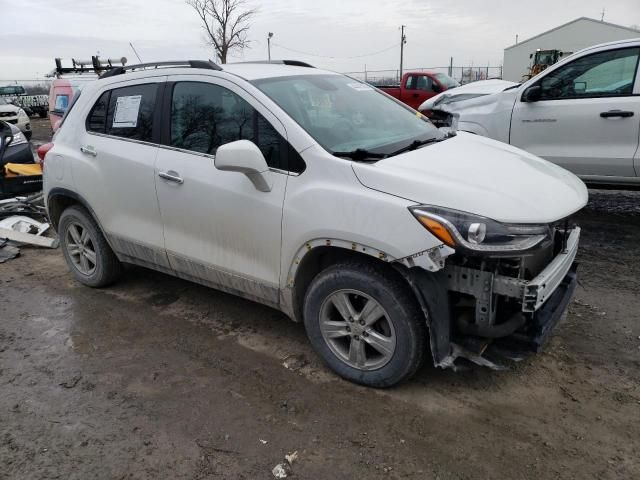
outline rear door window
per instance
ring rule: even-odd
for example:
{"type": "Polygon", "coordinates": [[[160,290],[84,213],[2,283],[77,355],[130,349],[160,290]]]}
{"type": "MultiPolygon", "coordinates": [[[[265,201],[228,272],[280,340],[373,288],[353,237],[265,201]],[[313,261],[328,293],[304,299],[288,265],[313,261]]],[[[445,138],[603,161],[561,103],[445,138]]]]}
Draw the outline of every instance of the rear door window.
{"type": "Polygon", "coordinates": [[[93,106],[86,120],[86,129],[90,132],[101,133],[130,139],[153,142],[154,117],[158,84],[143,84],[132,86],[124,87],[106,91],[100,96],[93,106]]]}
{"type": "MultiPolygon", "coordinates": [[[[154,117],[158,84],[152,83],[124,87],[111,90],[106,113],[104,133],[119,137],[149,142],[153,141],[154,117]]],[[[91,111],[96,114],[95,120],[97,129],[101,126],[100,113],[102,106],[97,104],[102,100],[102,96],[91,111]]]]}

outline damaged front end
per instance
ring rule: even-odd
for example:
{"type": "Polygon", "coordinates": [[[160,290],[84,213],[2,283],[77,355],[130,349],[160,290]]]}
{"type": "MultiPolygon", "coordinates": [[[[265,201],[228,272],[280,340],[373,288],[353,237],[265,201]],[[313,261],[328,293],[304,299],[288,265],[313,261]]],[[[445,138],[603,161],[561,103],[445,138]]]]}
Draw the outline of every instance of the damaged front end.
{"type": "Polygon", "coordinates": [[[580,229],[565,220],[546,225],[531,226],[491,224],[490,220],[479,217],[466,218],[464,213],[453,219],[450,211],[446,212],[420,207],[413,212],[425,227],[454,249],[455,253],[442,260],[443,269],[433,273],[421,268],[409,268],[408,276],[427,316],[430,330],[432,352],[436,366],[456,368],[458,358],[464,358],[478,364],[497,369],[504,368],[501,359],[519,360],[542,349],[555,326],[566,312],[577,282],[575,259],[579,243],[580,229]]]}

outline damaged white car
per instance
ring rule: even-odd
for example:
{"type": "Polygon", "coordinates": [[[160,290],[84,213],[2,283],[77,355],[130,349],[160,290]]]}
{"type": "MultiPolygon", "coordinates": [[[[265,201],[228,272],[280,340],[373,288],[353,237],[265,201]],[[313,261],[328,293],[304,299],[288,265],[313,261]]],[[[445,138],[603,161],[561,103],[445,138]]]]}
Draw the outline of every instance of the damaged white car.
{"type": "Polygon", "coordinates": [[[500,358],[518,358],[539,350],[566,309],[576,284],[575,263],[580,231],[568,218],[588,202],[585,185],[570,172],[521,150],[468,133],[444,134],[418,113],[363,82],[296,62],[215,65],[209,62],[191,61],[115,68],[85,88],[69,111],[45,158],[45,196],[51,220],[60,235],[62,250],[72,274],[85,285],[100,288],[117,280],[124,262],[148,267],[267,304],[304,323],[310,342],[329,367],[346,379],[374,387],[389,387],[413,375],[429,353],[439,367],[454,367],[461,358],[496,367],[500,358]]]}
{"type": "Polygon", "coordinates": [[[640,186],[640,61],[640,38],[614,42],[587,48],[564,59],[523,84],[495,80],[478,82],[444,92],[424,102],[419,108],[439,127],[456,128],[511,144],[559,165],[573,172],[591,186],[640,186]]]}

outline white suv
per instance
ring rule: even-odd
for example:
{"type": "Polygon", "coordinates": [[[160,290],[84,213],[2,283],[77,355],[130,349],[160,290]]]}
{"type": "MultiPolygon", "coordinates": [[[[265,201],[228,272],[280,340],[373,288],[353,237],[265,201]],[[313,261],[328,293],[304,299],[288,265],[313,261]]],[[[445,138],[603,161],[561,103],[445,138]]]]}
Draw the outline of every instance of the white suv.
{"type": "Polygon", "coordinates": [[[73,275],[86,286],[103,287],[117,279],[123,262],[141,265],[223,290],[279,309],[294,320],[303,321],[314,349],[336,373],[355,382],[378,387],[391,386],[415,373],[429,349],[437,367],[454,367],[459,357],[494,367],[501,357],[515,358],[539,349],[565,311],[576,283],[574,262],[580,232],[567,218],[587,204],[587,189],[577,177],[555,165],[510,146],[470,134],[444,135],[420,114],[379,91],[352,78],[293,62],[217,65],[207,62],[190,61],[116,68],[86,86],[67,114],[45,159],[45,195],[51,220],[59,232],[63,253],[73,275]]]}

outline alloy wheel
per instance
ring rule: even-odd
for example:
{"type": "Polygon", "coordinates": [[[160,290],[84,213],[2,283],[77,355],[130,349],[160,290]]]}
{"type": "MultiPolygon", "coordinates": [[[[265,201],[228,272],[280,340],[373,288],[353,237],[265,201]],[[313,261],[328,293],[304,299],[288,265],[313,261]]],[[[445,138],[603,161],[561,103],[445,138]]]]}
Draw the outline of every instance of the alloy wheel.
{"type": "Polygon", "coordinates": [[[383,367],[392,359],[396,346],[396,336],[394,327],[383,307],[374,299],[366,294],[356,290],[347,289],[337,291],[328,296],[323,303],[320,310],[320,328],[322,336],[333,353],[342,361],[352,367],[361,370],[373,370],[383,367]]]}
{"type": "Polygon", "coordinates": [[[74,222],[68,225],[66,236],[66,250],[75,268],[84,275],[89,276],[95,272],[97,259],[94,244],[87,228],[80,224],[74,222]]]}

